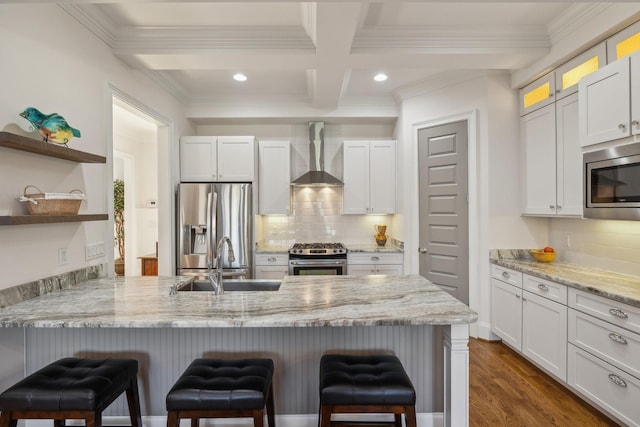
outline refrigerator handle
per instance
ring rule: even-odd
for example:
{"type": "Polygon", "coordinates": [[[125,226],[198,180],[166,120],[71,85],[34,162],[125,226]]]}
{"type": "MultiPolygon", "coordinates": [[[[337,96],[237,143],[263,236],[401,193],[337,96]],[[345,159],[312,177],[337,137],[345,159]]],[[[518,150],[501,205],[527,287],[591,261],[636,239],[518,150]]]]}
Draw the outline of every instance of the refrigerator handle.
{"type": "Polygon", "coordinates": [[[217,203],[217,194],[212,192],[207,193],[206,220],[206,232],[207,254],[206,260],[208,269],[214,268],[213,261],[215,254],[213,253],[215,246],[215,234],[212,228],[215,223],[215,207],[217,203]]]}

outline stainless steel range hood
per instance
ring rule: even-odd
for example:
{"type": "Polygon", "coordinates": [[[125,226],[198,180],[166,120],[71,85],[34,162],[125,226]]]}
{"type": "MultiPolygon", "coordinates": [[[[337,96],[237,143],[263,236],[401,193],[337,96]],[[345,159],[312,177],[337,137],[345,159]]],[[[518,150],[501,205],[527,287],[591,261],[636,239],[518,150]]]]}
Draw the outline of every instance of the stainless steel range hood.
{"type": "Polygon", "coordinates": [[[343,182],[338,179],[324,170],[324,122],[309,122],[310,159],[310,170],[292,182],[291,185],[296,186],[342,186],[343,182]]]}

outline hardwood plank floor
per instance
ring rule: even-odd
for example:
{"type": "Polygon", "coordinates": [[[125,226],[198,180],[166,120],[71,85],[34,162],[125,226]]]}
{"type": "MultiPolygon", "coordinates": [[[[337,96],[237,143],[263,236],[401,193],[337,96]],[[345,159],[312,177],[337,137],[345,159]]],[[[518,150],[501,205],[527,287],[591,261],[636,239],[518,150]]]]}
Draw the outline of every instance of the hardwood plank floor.
{"type": "Polygon", "coordinates": [[[470,426],[524,426],[528,427],[539,426],[614,426],[618,425],[561,385],[541,370],[500,342],[490,342],[471,338],[469,343],[470,353],[470,426]]]}

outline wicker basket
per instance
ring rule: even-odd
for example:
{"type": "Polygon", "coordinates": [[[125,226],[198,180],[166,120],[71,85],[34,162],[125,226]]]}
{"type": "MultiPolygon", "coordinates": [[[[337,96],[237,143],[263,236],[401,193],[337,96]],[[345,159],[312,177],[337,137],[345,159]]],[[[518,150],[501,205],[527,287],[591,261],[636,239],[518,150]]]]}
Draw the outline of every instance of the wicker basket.
{"type": "Polygon", "coordinates": [[[29,185],[23,190],[23,196],[19,198],[21,202],[26,202],[27,208],[30,215],[77,215],[79,211],[81,203],[85,199],[85,195],[79,190],[73,190],[69,193],[44,193],[37,187],[29,185]],[[37,193],[27,193],[29,188],[37,189],[37,193]]]}

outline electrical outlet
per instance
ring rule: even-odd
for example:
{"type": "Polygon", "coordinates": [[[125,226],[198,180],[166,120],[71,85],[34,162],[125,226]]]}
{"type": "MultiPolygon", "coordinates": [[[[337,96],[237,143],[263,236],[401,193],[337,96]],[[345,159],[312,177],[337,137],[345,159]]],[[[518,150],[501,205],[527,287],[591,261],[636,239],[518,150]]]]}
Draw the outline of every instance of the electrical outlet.
{"type": "Polygon", "coordinates": [[[65,248],[59,248],[58,251],[58,265],[61,266],[65,265],[68,263],[67,256],[67,249],[65,248]]]}
{"type": "Polygon", "coordinates": [[[85,247],[85,260],[89,260],[99,258],[105,256],[105,246],[103,241],[98,243],[90,244],[85,247]]]}

